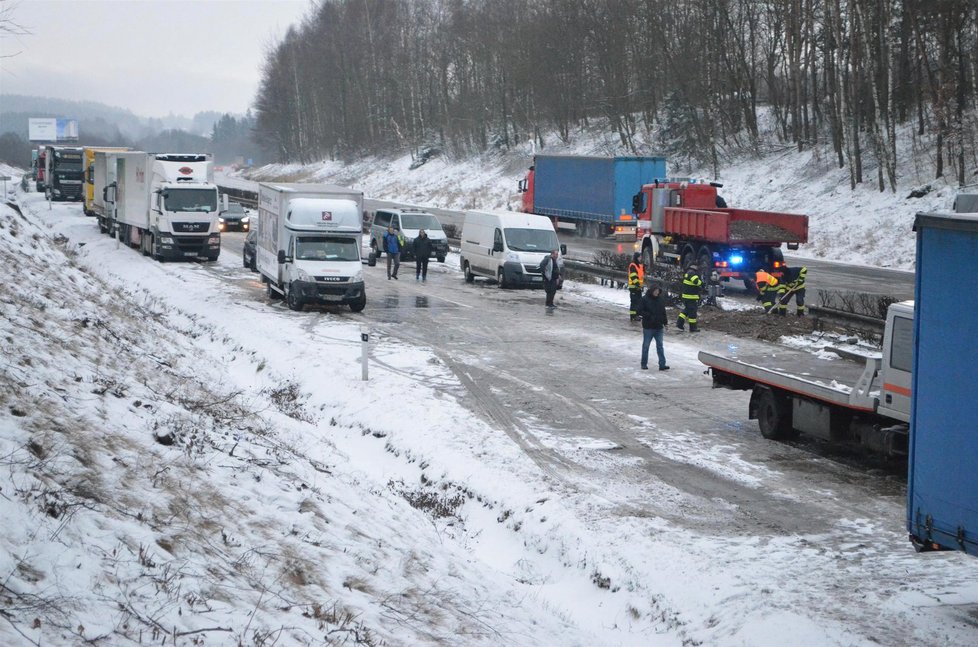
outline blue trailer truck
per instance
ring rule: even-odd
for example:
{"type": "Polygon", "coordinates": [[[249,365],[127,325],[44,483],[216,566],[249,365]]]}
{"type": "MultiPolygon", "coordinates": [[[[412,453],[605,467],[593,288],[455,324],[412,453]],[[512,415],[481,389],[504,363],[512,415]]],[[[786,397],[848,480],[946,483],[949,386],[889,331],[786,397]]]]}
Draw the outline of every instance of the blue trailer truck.
{"type": "Polygon", "coordinates": [[[913,545],[920,550],[958,550],[978,556],[978,418],[975,414],[975,404],[978,400],[978,348],[974,333],[974,317],[978,310],[978,297],[973,276],[967,269],[961,282],[962,269],[971,267],[978,256],[978,213],[918,213],[914,222],[917,239],[914,340],[908,481],[907,525],[913,545]]]}
{"type": "Polygon", "coordinates": [[[527,175],[519,184],[518,189],[522,194],[522,211],[551,217],[559,227],[560,223],[572,223],[580,235],[595,238],[614,234],[618,239],[634,241],[636,237],[636,221],[632,211],[632,198],[637,190],[645,184],[666,178],[666,160],[662,157],[609,157],[536,155],[527,175]]]}

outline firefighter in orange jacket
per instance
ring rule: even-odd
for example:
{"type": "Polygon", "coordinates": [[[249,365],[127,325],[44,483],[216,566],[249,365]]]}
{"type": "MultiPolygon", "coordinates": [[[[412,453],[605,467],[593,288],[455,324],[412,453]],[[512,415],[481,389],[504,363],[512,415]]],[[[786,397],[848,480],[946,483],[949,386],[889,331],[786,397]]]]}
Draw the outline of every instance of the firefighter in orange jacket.
{"type": "Polygon", "coordinates": [[[641,262],[641,255],[637,252],[632,256],[632,261],[628,267],[628,275],[627,286],[629,291],[630,301],[629,315],[632,322],[638,320],[638,307],[642,294],[642,288],[644,281],[644,268],[641,262]]]}
{"type": "Polygon", "coordinates": [[[776,277],[763,270],[759,270],[755,276],[755,280],[758,293],[757,300],[762,301],[762,307],[768,312],[774,310],[778,305],[783,292],[783,288],[776,277]]]}

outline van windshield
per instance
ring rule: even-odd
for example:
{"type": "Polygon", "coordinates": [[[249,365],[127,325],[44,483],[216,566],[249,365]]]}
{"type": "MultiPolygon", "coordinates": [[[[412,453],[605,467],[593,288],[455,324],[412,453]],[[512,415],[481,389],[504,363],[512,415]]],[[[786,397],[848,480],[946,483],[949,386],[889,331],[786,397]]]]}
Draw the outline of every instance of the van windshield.
{"type": "Polygon", "coordinates": [[[427,231],[440,231],[441,227],[440,223],[432,214],[401,214],[401,228],[415,230],[425,229],[427,231]]]}
{"type": "Polygon", "coordinates": [[[359,250],[359,244],[356,238],[342,237],[322,236],[310,237],[297,237],[295,245],[295,260],[341,261],[360,261],[359,250]]]}
{"type": "Polygon", "coordinates": [[[559,246],[556,234],[553,230],[535,229],[521,229],[509,228],[504,230],[506,241],[510,250],[517,251],[538,252],[543,251],[548,252],[559,248],[559,246]]]}

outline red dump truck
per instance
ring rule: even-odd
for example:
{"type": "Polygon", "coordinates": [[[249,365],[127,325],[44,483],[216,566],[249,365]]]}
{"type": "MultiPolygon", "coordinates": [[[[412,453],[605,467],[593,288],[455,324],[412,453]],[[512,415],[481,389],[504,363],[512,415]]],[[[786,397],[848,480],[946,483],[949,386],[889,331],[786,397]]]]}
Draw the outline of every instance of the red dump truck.
{"type": "Polygon", "coordinates": [[[637,219],[637,238],[647,272],[652,272],[654,264],[664,264],[684,270],[695,261],[705,281],[715,272],[718,279],[724,281],[735,279],[743,280],[752,289],[754,274],[762,268],[779,277],[784,261],[782,244],[793,250],[808,240],[808,217],[804,215],[733,208],[728,208],[716,191],[722,184],[687,181],[668,181],[646,184],[633,199],[633,211],[637,219]]]}

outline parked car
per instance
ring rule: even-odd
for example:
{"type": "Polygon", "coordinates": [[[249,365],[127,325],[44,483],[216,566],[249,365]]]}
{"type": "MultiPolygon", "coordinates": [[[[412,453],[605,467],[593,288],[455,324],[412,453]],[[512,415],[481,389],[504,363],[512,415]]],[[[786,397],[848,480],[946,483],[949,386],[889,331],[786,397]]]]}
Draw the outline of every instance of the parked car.
{"type": "Polygon", "coordinates": [[[234,230],[243,231],[250,231],[250,219],[248,211],[239,203],[231,202],[226,210],[220,212],[218,222],[219,228],[221,232],[234,230]]]}
{"type": "Polygon", "coordinates": [[[244,242],[242,255],[243,259],[243,267],[248,268],[254,272],[258,272],[256,257],[256,252],[257,230],[254,229],[249,231],[244,242]]]}

